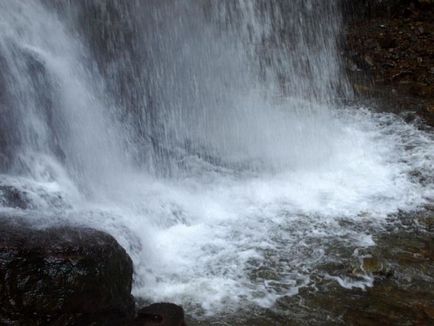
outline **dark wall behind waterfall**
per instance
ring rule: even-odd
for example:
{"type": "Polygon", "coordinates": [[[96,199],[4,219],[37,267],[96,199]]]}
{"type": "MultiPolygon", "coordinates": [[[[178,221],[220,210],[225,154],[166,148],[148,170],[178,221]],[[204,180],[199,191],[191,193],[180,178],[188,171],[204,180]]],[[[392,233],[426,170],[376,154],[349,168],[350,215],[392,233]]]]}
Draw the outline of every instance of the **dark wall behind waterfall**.
{"type": "MultiPolygon", "coordinates": [[[[253,1],[169,0],[127,1],[105,0],[31,0],[28,6],[40,7],[65,27],[65,33],[76,41],[80,67],[89,76],[89,81],[97,90],[95,95],[108,121],[102,129],[115,125],[119,131],[111,134],[112,145],[119,148],[117,155],[124,156],[118,163],[164,175],[174,175],[191,167],[185,166],[185,156],[193,156],[216,165],[245,166],[247,161],[258,160],[267,165],[267,156],[281,149],[271,149],[267,141],[275,143],[294,136],[283,131],[272,135],[260,145],[254,140],[264,131],[275,129],[272,122],[281,118],[268,105],[280,97],[304,99],[310,103],[289,105],[285,110],[292,111],[289,121],[322,119],[318,109],[312,103],[334,103],[338,97],[350,97],[346,80],[341,71],[337,43],[341,22],[339,1],[303,0],[257,0],[253,1]]],[[[61,99],[56,95],[56,82],[46,70],[46,63],[33,55],[18,53],[18,57],[29,56],[25,68],[21,63],[11,70],[11,62],[2,62],[3,69],[0,73],[1,132],[2,169],[8,171],[18,148],[31,147],[34,151],[56,156],[59,161],[76,161],[73,165],[76,171],[84,168],[74,150],[68,147],[68,137],[75,137],[69,118],[58,114],[61,99]],[[34,113],[40,119],[45,139],[33,135],[30,127],[21,122],[29,106],[35,107],[34,113]],[[11,92],[11,85],[20,88],[19,94],[11,92]],[[27,83],[22,83],[23,74],[27,83]]],[[[5,44],[0,51],[0,62],[4,56],[4,51],[11,51],[11,45],[5,44]]],[[[1,6],[10,7],[7,1],[2,1],[1,6]]],[[[294,143],[294,148],[304,145],[294,143]]]]}

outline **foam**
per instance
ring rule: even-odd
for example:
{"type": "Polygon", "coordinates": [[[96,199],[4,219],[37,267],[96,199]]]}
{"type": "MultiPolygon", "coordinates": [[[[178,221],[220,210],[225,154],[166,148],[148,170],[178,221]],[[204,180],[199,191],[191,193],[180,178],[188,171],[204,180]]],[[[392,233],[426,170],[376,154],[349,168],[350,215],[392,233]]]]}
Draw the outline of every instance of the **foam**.
{"type": "MultiPolygon", "coordinates": [[[[328,246],[364,248],[375,244],[368,230],[362,232],[356,227],[365,223],[381,227],[387,216],[401,210],[407,211],[417,209],[434,197],[433,183],[418,183],[410,174],[416,169],[428,177],[432,170],[434,150],[432,135],[418,130],[392,115],[372,113],[369,109],[353,109],[338,111],[335,118],[341,129],[340,137],[335,139],[338,150],[323,164],[313,164],[304,168],[273,173],[252,173],[245,175],[205,168],[200,174],[200,166],[196,166],[195,175],[177,179],[156,179],[143,174],[127,173],[116,179],[118,183],[90,201],[76,195],[77,189],[65,181],[66,177],[57,163],[47,162],[58,172],[47,174],[51,177],[45,183],[40,176],[36,187],[36,181],[5,177],[3,183],[9,180],[15,187],[24,189],[33,198],[41,198],[35,209],[46,209],[49,204],[41,193],[53,194],[62,192],[66,202],[62,209],[64,217],[69,223],[81,223],[103,229],[113,234],[130,253],[135,263],[135,279],[134,294],[153,300],[168,300],[200,307],[208,314],[252,304],[270,308],[279,297],[296,295],[299,288],[311,284],[318,265],[330,259],[328,246]]],[[[340,275],[331,275],[327,277],[346,288],[365,288],[372,285],[372,279],[357,280],[340,275]]]]}
{"type": "MultiPolygon", "coordinates": [[[[298,288],[307,284],[317,265],[328,260],[327,254],[317,248],[326,248],[328,243],[336,242],[341,246],[368,247],[375,244],[369,231],[362,232],[353,226],[368,222],[381,228],[387,216],[401,210],[407,211],[419,208],[433,197],[433,184],[419,184],[408,174],[414,169],[422,169],[429,174],[434,151],[431,135],[421,132],[392,115],[376,114],[364,109],[340,111],[336,117],[343,129],[341,137],[336,140],[339,151],[323,165],[316,165],[303,169],[238,177],[227,173],[198,174],[196,178],[190,177],[184,180],[154,180],[144,192],[137,191],[141,184],[137,177],[134,199],[136,206],[125,220],[126,225],[133,225],[133,233],[147,244],[140,251],[133,253],[136,265],[136,278],[135,295],[158,300],[169,300],[201,306],[209,314],[247,303],[271,307],[277,298],[298,293],[298,288]],[[276,279],[251,276],[263,267],[276,279]],[[413,143],[418,145],[408,150],[407,143],[413,143]],[[341,221],[351,222],[346,227],[341,221]]],[[[339,276],[333,276],[340,285],[348,288],[372,286],[370,280],[356,281],[339,276]]]]}

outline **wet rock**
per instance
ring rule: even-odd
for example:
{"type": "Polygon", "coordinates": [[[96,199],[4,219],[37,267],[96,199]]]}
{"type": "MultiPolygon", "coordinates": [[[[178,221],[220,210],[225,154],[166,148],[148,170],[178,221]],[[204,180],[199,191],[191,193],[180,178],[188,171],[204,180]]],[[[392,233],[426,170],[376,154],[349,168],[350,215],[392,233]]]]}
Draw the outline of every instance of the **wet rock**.
{"type": "Polygon", "coordinates": [[[389,34],[387,34],[379,38],[379,42],[380,46],[384,49],[388,49],[395,48],[397,44],[396,39],[392,38],[394,37],[389,34]]]}
{"type": "Polygon", "coordinates": [[[423,307],[423,310],[426,315],[432,320],[434,320],[434,305],[430,306],[427,306],[423,307]]]}
{"type": "Polygon", "coordinates": [[[184,312],[183,308],[177,305],[170,303],[156,303],[149,306],[143,308],[138,311],[137,317],[132,325],[141,326],[155,325],[166,326],[186,326],[184,318],[184,312]]]}
{"type": "Polygon", "coordinates": [[[354,84],[353,86],[356,93],[356,94],[361,95],[369,95],[372,91],[372,90],[369,86],[360,84],[354,84]]]}
{"type": "Polygon", "coordinates": [[[393,275],[393,273],[389,266],[388,267],[384,260],[377,257],[371,256],[361,258],[357,263],[352,263],[352,269],[351,274],[358,277],[365,275],[370,275],[378,277],[389,277],[393,275]]]}
{"type": "Polygon", "coordinates": [[[377,258],[373,257],[365,257],[367,258],[363,258],[361,265],[362,270],[368,273],[378,274],[384,271],[385,267],[382,261],[377,258]]]}
{"type": "Polygon", "coordinates": [[[365,56],[364,59],[367,64],[372,67],[373,65],[374,67],[374,62],[372,58],[369,56],[365,56]]]}
{"type": "Polygon", "coordinates": [[[433,232],[434,234],[434,217],[433,217],[429,216],[431,217],[426,217],[421,219],[421,222],[424,226],[428,232],[433,232]]]}
{"type": "Polygon", "coordinates": [[[428,124],[432,126],[434,126],[434,105],[427,105],[429,106],[425,106],[423,109],[419,110],[418,115],[428,124]]]}
{"type": "MultiPolygon", "coordinates": [[[[367,98],[380,102],[390,101],[391,99],[395,102],[412,98],[423,104],[434,104],[434,58],[432,54],[434,50],[434,22],[432,18],[434,14],[434,1],[402,0],[354,0],[347,3],[345,57],[357,63],[362,72],[356,71],[346,61],[349,78],[353,83],[356,95],[363,99],[367,98]],[[374,90],[369,92],[364,91],[359,93],[361,81],[374,90]]],[[[422,113],[425,121],[431,124],[431,115],[422,113]]],[[[404,109],[416,110],[416,107],[411,107],[394,102],[404,109]]]]}
{"type": "Polygon", "coordinates": [[[39,230],[23,222],[16,222],[12,219],[0,218],[0,325],[122,325],[122,321],[132,317],[134,313],[134,303],[131,293],[133,267],[131,260],[123,248],[109,234],[86,228],[65,226],[39,230]]]}
{"type": "Polygon", "coordinates": [[[4,185],[0,184],[0,205],[4,207],[16,208],[25,209],[29,208],[29,200],[24,192],[22,192],[17,189],[13,187],[8,185],[4,185]]]}
{"type": "Polygon", "coordinates": [[[27,210],[50,207],[64,209],[72,207],[64,193],[47,190],[47,189],[35,182],[30,182],[24,179],[4,177],[0,177],[0,207],[4,207],[16,209],[27,210]]]}

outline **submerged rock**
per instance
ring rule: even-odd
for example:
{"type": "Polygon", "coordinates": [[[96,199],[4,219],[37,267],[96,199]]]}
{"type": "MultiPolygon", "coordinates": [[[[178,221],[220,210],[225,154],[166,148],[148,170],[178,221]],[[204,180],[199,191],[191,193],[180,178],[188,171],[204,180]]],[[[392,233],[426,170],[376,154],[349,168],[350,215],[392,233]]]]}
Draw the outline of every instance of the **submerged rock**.
{"type": "Polygon", "coordinates": [[[382,261],[374,257],[367,257],[362,260],[362,262],[361,266],[362,270],[368,273],[379,273],[385,270],[384,265],[382,261]]]}
{"type": "Polygon", "coordinates": [[[143,308],[138,311],[137,317],[133,325],[142,326],[154,325],[167,326],[186,326],[184,319],[184,312],[183,308],[177,305],[170,303],[156,303],[149,306],[143,308]]]}
{"type": "Polygon", "coordinates": [[[106,233],[87,228],[65,226],[39,230],[27,224],[14,222],[10,219],[0,219],[0,325],[123,325],[122,320],[132,319],[134,312],[134,302],[131,292],[133,268],[131,259],[115,239],[106,233]]]}
{"type": "Polygon", "coordinates": [[[11,186],[7,185],[0,184],[0,205],[4,207],[16,208],[25,209],[29,208],[29,205],[30,201],[27,197],[25,193],[11,186]]]}

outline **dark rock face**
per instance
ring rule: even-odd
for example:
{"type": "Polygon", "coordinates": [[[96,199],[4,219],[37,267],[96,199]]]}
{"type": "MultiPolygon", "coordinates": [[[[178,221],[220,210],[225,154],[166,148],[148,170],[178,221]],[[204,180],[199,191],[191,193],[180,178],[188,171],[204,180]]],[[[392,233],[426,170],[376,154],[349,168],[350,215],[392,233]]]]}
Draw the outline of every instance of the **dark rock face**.
{"type": "Polygon", "coordinates": [[[71,227],[59,227],[42,230],[38,230],[22,223],[16,223],[10,220],[0,219],[0,325],[124,325],[122,321],[132,318],[134,314],[134,302],[131,293],[133,267],[131,260],[125,251],[110,235],[92,229],[71,227]]]}

